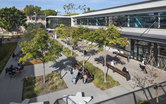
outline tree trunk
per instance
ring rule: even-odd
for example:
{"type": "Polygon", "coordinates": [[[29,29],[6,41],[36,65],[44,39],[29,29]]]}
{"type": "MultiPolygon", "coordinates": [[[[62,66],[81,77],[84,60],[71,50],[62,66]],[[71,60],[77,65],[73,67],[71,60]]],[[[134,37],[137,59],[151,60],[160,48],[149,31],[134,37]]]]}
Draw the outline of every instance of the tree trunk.
{"type": "Polygon", "coordinates": [[[84,70],[85,58],[84,47],[83,49],[83,72],[84,74],[84,70]]]}
{"type": "Polygon", "coordinates": [[[45,63],[43,61],[43,83],[45,83],[45,63]]]}
{"type": "MultiPolygon", "coordinates": [[[[107,54],[105,52],[104,59],[104,72],[105,70],[104,79],[104,83],[108,82],[107,81],[107,77],[106,79],[107,75],[107,69],[106,62],[106,58],[107,54]]],[[[104,45],[105,50],[106,52],[106,45],[104,45]]]]}
{"type": "MultiPolygon", "coordinates": [[[[72,47],[72,37],[70,43],[71,45],[71,49],[72,47]]],[[[72,50],[73,50],[72,48],[71,53],[71,57],[73,54],[72,50]]]]}
{"type": "Polygon", "coordinates": [[[156,93],[156,104],[159,104],[158,93],[158,86],[157,84],[156,93]]]}

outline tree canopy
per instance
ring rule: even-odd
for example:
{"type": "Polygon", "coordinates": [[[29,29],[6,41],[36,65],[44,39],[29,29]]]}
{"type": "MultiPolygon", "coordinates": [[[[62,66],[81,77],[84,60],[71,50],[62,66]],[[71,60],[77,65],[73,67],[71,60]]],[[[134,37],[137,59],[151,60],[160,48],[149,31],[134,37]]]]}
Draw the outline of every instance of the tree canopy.
{"type": "MultiPolygon", "coordinates": [[[[127,38],[120,37],[120,36],[122,33],[117,27],[113,25],[110,25],[105,28],[100,28],[96,30],[89,30],[89,29],[82,26],[80,26],[76,28],[72,28],[70,31],[70,35],[72,38],[72,43],[74,44],[78,44],[76,43],[80,40],[87,40],[93,43],[93,42],[97,43],[99,47],[113,46],[117,45],[118,46],[123,47],[129,44],[129,40],[128,42],[127,38]]],[[[56,27],[57,33],[57,34],[61,35],[66,30],[61,29],[58,27],[57,29],[56,27]]],[[[103,53],[105,61],[104,63],[106,63],[106,59],[107,55],[106,52],[104,55],[103,53]]],[[[106,75],[105,73],[104,80],[106,83],[106,75]]],[[[84,66],[84,62],[83,60],[83,64],[84,66]]],[[[82,50],[87,50],[85,49],[84,49],[82,50]]],[[[106,64],[105,65],[106,67],[106,64]]]]}
{"type": "Polygon", "coordinates": [[[69,15],[70,16],[74,14],[74,15],[80,13],[81,10],[83,14],[84,13],[88,11],[87,7],[85,6],[87,5],[78,5],[78,6],[72,3],[70,3],[65,5],[64,4],[63,8],[65,11],[66,15],[69,15]]]}
{"type": "Polygon", "coordinates": [[[58,58],[60,50],[61,50],[59,46],[53,39],[50,39],[45,31],[46,30],[44,30],[40,28],[37,32],[33,39],[30,41],[25,41],[20,44],[21,47],[23,47],[22,50],[23,54],[25,54],[25,56],[21,58],[20,59],[19,61],[25,62],[29,59],[40,60],[44,62],[53,61],[54,61],[58,58]]]}
{"type": "Polygon", "coordinates": [[[26,32],[25,30],[23,39],[27,41],[28,41],[34,38],[35,35],[39,28],[45,29],[44,28],[46,27],[41,23],[29,23],[25,25],[26,32]]]}
{"type": "Polygon", "coordinates": [[[0,27],[1,27],[10,32],[13,31],[17,30],[20,26],[24,25],[26,21],[26,16],[25,14],[14,7],[8,8],[7,7],[5,8],[0,9],[0,27]]]}
{"type": "Polygon", "coordinates": [[[50,39],[45,31],[46,30],[44,30],[40,28],[40,29],[37,30],[36,34],[35,34],[33,39],[29,41],[25,41],[20,44],[21,48],[22,47],[21,51],[22,49],[23,54],[25,54],[24,56],[20,58],[19,62],[22,62],[23,63],[30,59],[37,60],[41,60],[43,63],[43,69],[44,71],[43,80],[45,83],[45,63],[50,61],[54,61],[55,62],[57,58],[58,58],[60,54],[59,53],[61,52],[61,48],[60,47],[54,39],[50,39]]]}
{"type": "Polygon", "coordinates": [[[24,7],[24,12],[27,16],[31,16],[35,14],[36,13],[37,14],[41,12],[41,7],[36,6],[32,5],[26,5],[25,9],[24,7]]]}
{"type": "Polygon", "coordinates": [[[51,16],[56,16],[57,15],[57,11],[49,9],[45,9],[47,10],[42,10],[41,12],[46,14],[46,16],[53,15],[51,16]]]}

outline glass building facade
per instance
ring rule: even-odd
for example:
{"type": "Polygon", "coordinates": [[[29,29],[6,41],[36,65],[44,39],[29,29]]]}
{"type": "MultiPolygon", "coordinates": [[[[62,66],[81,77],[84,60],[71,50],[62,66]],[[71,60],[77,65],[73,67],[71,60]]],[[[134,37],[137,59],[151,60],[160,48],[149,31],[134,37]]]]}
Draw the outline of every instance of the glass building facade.
{"type": "Polygon", "coordinates": [[[105,16],[101,17],[103,16],[98,17],[94,16],[96,17],[91,16],[93,17],[75,18],[74,21],[75,25],[81,25],[98,26],[108,26],[110,24],[114,24],[115,26],[126,27],[144,28],[150,28],[148,27],[155,28],[161,28],[165,29],[166,27],[166,12],[154,12],[156,13],[152,13],[136,14],[126,15],[110,16],[105,16]]]}
{"type": "Polygon", "coordinates": [[[59,26],[61,25],[59,24],[64,24],[66,26],[71,26],[71,18],[59,18],[55,17],[57,18],[52,17],[50,18],[46,18],[46,28],[54,29],[59,26]]]}
{"type": "MultiPolygon", "coordinates": [[[[113,24],[116,26],[121,27],[125,27],[144,28],[151,28],[162,29],[166,29],[166,12],[153,12],[149,13],[132,14],[128,15],[114,15],[108,16],[110,15],[104,16],[99,16],[83,17],[79,18],[79,17],[74,18],[74,25],[78,25],[97,26],[107,26],[111,24],[113,24]]],[[[154,57],[156,66],[157,66],[162,69],[163,69],[163,63],[166,59],[166,43],[160,44],[162,43],[152,42],[143,39],[139,40],[140,39],[135,39],[130,38],[130,46],[128,47],[121,47],[122,51],[123,49],[125,53],[131,56],[131,58],[140,61],[142,61],[143,58],[146,58],[152,51],[152,53],[154,57]]],[[[164,70],[166,70],[165,68],[164,70]]]]}
{"type": "MultiPolygon", "coordinates": [[[[137,60],[142,61],[142,59],[147,57],[150,53],[153,54],[156,64],[156,66],[160,67],[162,70],[163,66],[163,61],[166,60],[166,44],[155,43],[146,41],[131,39],[131,50],[130,54],[131,53],[130,55],[132,59],[136,59],[137,60]]],[[[166,70],[165,68],[164,70],[166,70]]]]}

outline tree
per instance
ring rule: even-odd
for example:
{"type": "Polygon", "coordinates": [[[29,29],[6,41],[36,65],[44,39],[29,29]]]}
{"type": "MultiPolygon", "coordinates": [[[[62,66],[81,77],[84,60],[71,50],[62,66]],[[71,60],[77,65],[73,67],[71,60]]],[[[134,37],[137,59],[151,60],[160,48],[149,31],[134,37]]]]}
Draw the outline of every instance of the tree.
{"type": "MultiPolygon", "coordinates": [[[[99,46],[104,46],[104,47],[106,51],[106,46],[118,45],[123,47],[127,45],[128,44],[130,43],[128,42],[127,38],[121,38],[120,35],[122,32],[120,30],[119,31],[117,27],[113,25],[108,25],[110,26],[106,27],[106,29],[102,28],[99,28],[99,30],[95,30],[95,36],[96,34],[95,40],[97,44],[98,42],[99,46]]],[[[106,70],[108,70],[106,66],[106,63],[107,55],[105,52],[104,54],[103,58],[104,56],[105,72],[106,72],[104,78],[104,82],[106,82],[106,78],[107,72],[106,70]]]]}
{"type": "Polygon", "coordinates": [[[86,12],[83,13],[95,12],[97,10],[90,10],[89,6],[86,11],[86,12]]]}
{"type": "Polygon", "coordinates": [[[45,9],[47,10],[42,10],[41,12],[46,14],[46,16],[53,15],[51,16],[56,16],[57,15],[57,11],[49,9],[45,9]]]}
{"type": "Polygon", "coordinates": [[[36,6],[32,5],[26,5],[25,9],[24,7],[24,12],[27,16],[31,16],[35,14],[36,13],[37,14],[41,12],[41,7],[36,6]]]}
{"type": "Polygon", "coordinates": [[[38,29],[40,28],[45,29],[45,26],[41,23],[29,23],[25,25],[25,29],[27,30],[25,30],[23,39],[27,41],[28,41],[32,40],[37,32],[38,29]]]}
{"type": "Polygon", "coordinates": [[[14,7],[10,7],[12,8],[4,8],[0,9],[0,27],[1,27],[10,32],[12,31],[16,31],[20,26],[24,25],[26,21],[26,17],[25,14],[20,11],[14,7]]]}
{"type": "Polygon", "coordinates": [[[41,13],[41,7],[35,6],[34,7],[34,13],[38,14],[41,13]]]}
{"type": "Polygon", "coordinates": [[[20,58],[19,62],[23,62],[23,63],[27,61],[29,59],[37,60],[41,60],[43,63],[43,81],[45,84],[45,63],[49,62],[50,61],[56,61],[56,60],[59,56],[60,51],[61,53],[61,49],[55,40],[49,38],[46,32],[42,29],[38,29],[37,33],[36,34],[33,39],[29,41],[25,41],[20,44],[21,48],[22,46],[22,50],[23,54],[26,54],[21,58],[20,58]]]}
{"type": "Polygon", "coordinates": [[[64,9],[66,14],[73,14],[71,13],[75,12],[76,8],[75,9],[75,4],[71,3],[68,4],[63,6],[63,10],[64,9]]]}
{"type": "Polygon", "coordinates": [[[78,9],[80,9],[83,13],[87,11],[87,9],[86,5],[80,5],[79,4],[78,9]]]}
{"type": "MultiPolygon", "coordinates": [[[[84,41],[85,39],[86,41],[87,35],[90,31],[87,27],[85,28],[81,26],[80,26],[76,28],[73,28],[71,31],[72,43],[74,44],[78,44],[76,43],[80,40],[84,41]]],[[[81,49],[83,52],[83,59],[85,58],[85,49],[83,45],[83,43],[81,48],[83,49],[81,49]]],[[[83,68],[84,68],[85,60],[83,60],[83,64],[83,68]]]]}
{"type": "Polygon", "coordinates": [[[79,13],[76,13],[76,10],[78,12],[82,11],[82,13],[86,12],[87,10],[87,9],[86,5],[82,5],[76,6],[75,4],[71,3],[68,4],[63,6],[63,10],[64,9],[66,14],[69,15],[73,15],[74,13],[74,15],[79,13]]]}

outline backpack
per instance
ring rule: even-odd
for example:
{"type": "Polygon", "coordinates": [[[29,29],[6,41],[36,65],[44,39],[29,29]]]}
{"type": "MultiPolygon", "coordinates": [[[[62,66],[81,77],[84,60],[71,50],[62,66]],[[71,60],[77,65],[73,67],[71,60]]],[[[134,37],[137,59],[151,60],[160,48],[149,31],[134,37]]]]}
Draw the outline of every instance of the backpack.
{"type": "Polygon", "coordinates": [[[70,74],[73,74],[73,69],[71,69],[70,72],[70,74]]]}

